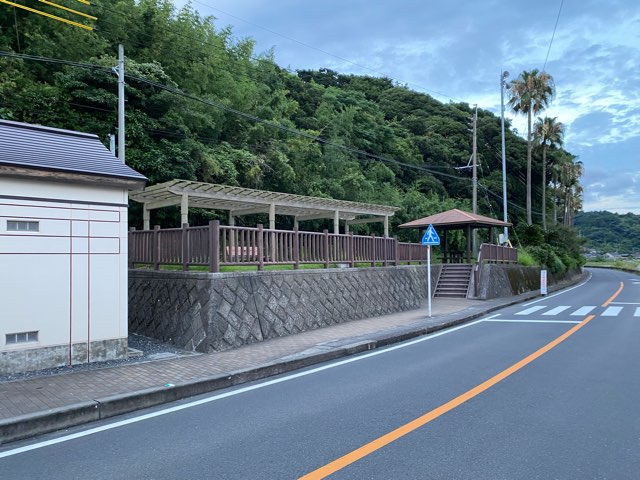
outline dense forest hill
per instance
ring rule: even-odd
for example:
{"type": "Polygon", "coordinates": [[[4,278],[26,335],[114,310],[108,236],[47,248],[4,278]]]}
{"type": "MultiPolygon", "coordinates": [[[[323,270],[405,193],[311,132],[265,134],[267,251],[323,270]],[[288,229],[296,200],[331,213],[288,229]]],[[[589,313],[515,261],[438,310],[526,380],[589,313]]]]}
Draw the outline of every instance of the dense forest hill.
{"type": "Polygon", "coordinates": [[[599,253],[612,253],[635,254],[640,253],[640,216],[631,213],[623,214],[617,214],[606,211],[598,211],[596,212],[580,212],[575,219],[575,226],[580,236],[584,239],[586,247],[595,250],[599,253]]]}
{"type": "MultiPolygon", "coordinates": [[[[0,56],[0,118],[96,133],[108,144],[108,134],[115,132],[117,121],[117,79],[111,70],[116,64],[117,44],[125,45],[127,85],[126,131],[127,163],[147,176],[151,184],[176,178],[196,180],[284,192],[400,206],[391,226],[453,207],[471,208],[472,185],[470,169],[457,169],[468,164],[472,148],[472,106],[465,103],[444,103],[385,78],[345,75],[329,70],[291,72],[277,65],[274,52],[256,54],[251,38],[235,39],[231,29],[217,25],[212,17],[202,17],[189,6],[177,11],[169,0],[113,0],[97,2],[90,10],[97,18],[97,31],[89,32],[20,10],[0,4],[0,50],[19,56],[0,56]],[[51,62],[52,57],[78,64],[51,62]]],[[[502,218],[502,187],[500,118],[479,108],[477,129],[479,193],[478,213],[502,218]]],[[[527,142],[507,127],[509,220],[517,224],[524,219],[527,142]]],[[[534,222],[540,222],[541,154],[536,150],[533,161],[533,200],[534,222]]],[[[153,220],[165,225],[178,224],[178,212],[165,212],[153,220]]],[[[550,159],[571,154],[555,147],[547,153],[550,159]]],[[[132,204],[132,224],[138,224],[140,211],[132,204]]],[[[413,238],[418,233],[394,230],[403,239],[413,238]]],[[[376,231],[381,225],[358,226],[360,232],[376,231]]],[[[199,211],[195,221],[203,221],[213,214],[199,211]]],[[[290,218],[277,218],[278,226],[289,227],[290,218]]]]}

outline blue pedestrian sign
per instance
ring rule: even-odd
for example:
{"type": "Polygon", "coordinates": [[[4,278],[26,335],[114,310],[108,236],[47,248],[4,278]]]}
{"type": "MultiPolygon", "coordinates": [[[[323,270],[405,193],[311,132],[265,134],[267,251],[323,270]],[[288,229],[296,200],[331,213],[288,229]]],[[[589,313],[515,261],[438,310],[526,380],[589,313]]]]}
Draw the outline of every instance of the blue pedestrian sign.
{"type": "Polygon", "coordinates": [[[440,245],[440,239],[433,226],[430,224],[422,238],[421,243],[423,245],[440,245]]]}

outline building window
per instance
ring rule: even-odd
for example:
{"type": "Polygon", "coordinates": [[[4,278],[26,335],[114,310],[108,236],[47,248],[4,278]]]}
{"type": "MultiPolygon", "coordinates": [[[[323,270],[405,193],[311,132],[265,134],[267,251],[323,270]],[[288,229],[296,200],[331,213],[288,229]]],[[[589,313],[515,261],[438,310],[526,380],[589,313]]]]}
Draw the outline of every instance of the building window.
{"type": "Polygon", "coordinates": [[[18,333],[6,334],[6,343],[7,345],[23,343],[34,342],[38,342],[38,331],[32,331],[28,332],[24,332],[18,333]]]}
{"type": "Polygon", "coordinates": [[[39,232],[39,221],[15,221],[7,220],[7,231],[32,232],[39,232]]]}

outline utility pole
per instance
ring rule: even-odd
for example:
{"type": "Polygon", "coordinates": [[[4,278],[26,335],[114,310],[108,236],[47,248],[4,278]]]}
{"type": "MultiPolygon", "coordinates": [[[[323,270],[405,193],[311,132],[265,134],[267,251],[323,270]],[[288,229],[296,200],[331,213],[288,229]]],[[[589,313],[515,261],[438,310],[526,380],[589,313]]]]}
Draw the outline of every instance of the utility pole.
{"type": "Polygon", "coordinates": [[[124,48],[121,43],[118,47],[118,136],[117,134],[118,142],[118,150],[117,148],[118,157],[123,164],[125,163],[125,72],[124,67],[124,48]]]}
{"type": "MultiPolygon", "coordinates": [[[[508,222],[507,205],[506,173],[506,153],[505,138],[504,115],[504,90],[506,86],[506,79],[509,75],[509,71],[502,71],[500,77],[501,103],[501,118],[502,160],[502,170],[503,192],[503,218],[504,222],[508,222]]],[[[503,241],[504,243],[508,242],[508,227],[505,225],[503,235],[503,241]]]]}
{"type": "MultiPolygon", "coordinates": [[[[473,189],[472,196],[472,213],[477,215],[477,105],[475,105],[475,110],[473,120],[473,136],[472,159],[472,185],[473,189]]],[[[477,231],[473,229],[472,237],[473,255],[477,255],[478,248],[477,247],[477,231]]]]}
{"type": "Polygon", "coordinates": [[[473,136],[472,159],[472,183],[473,189],[472,204],[472,211],[475,215],[477,212],[477,106],[476,104],[473,120],[473,136]]]}

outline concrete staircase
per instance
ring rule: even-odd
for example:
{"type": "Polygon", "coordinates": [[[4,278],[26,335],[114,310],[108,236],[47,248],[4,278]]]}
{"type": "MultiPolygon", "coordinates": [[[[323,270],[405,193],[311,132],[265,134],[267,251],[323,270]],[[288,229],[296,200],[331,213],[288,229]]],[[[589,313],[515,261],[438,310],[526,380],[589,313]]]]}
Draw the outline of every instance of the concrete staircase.
{"type": "Polygon", "coordinates": [[[434,293],[434,297],[453,298],[466,298],[468,293],[472,272],[473,265],[468,264],[444,264],[434,293]]]}

